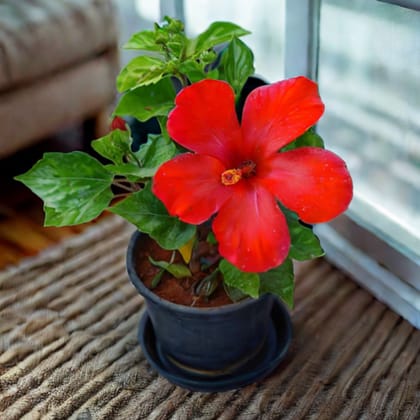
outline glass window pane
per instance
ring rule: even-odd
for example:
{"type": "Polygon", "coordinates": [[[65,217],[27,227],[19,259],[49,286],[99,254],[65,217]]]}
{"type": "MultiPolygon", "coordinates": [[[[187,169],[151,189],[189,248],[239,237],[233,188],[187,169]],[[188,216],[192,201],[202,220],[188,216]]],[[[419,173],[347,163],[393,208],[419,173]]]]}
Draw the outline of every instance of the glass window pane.
{"type": "Polygon", "coordinates": [[[389,4],[364,0],[324,0],[321,4],[319,72],[320,92],[326,106],[326,112],[319,125],[319,132],[326,140],[327,146],[335,150],[346,160],[353,176],[355,185],[355,198],[350,209],[351,216],[392,243],[401,251],[418,260],[420,256],[420,30],[420,13],[389,4]]]}
{"type": "Polygon", "coordinates": [[[211,23],[216,20],[231,21],[253,32],[242,39],[254,50],[256,73],[269,83],[283,78],[283,50],[282,33],[284,13],[284,0],[250,0],[246,2],[242,0],[233,0],[229,1],[223,0],[184,0],[184,9],[186,29],[190,36],[194,36],[205,29],[211,23]]]}

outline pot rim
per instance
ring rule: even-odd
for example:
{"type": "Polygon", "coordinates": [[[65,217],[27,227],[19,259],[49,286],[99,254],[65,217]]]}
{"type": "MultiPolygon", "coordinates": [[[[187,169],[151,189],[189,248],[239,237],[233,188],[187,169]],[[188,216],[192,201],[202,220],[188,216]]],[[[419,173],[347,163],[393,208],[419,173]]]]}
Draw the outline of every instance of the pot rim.
{"type": "Polygon", "coordinates": [[[196,307],[183,305],[171,302],[160,297],[151,290],[145,286],[138,274],[136,269],[134,256],[136,255],[136,250],[140,243],[141,237],[147,237],[148,235],[138,230],[136,230],[132,235],[129,242],[126,257],[126,267],[130,280],[139,293],[147,299],[155,303],[173,310],[194,314],[201,313],[227,313],[236,311],[240,307],[250,306],[260,299],[274,298],[274,295],[268,294],[264,294],[257,299],[250,297],[248,297],[238,302],[234,302],[230,304],[223,305],[216,307],[196,307]]]}

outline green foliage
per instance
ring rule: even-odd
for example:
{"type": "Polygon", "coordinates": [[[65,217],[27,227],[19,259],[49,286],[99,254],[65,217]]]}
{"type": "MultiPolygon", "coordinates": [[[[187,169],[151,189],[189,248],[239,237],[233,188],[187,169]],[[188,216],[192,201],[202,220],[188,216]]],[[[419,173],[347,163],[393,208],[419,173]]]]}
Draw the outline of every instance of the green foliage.
{"type": "Polygon", "coordinates": [[[112,212],[119,215],[133,224],[141,231],[148,234],[164,249],[177,249],[189,241],[196,231],[196,226],[183,223],[178,218],[170,216],[165,207],[156,197],[151,190],[149,182],[143,189],[130,195],[126,198],[109,209],[112,212]]]}
{"type": "Polygon", "coordinates": [[[211,230],[207,236],[206,240],[209,244],[216,245],[217,243],[217,241],[213,232],[211,230]]]}
{"type": "Polygon", "coordinates": [[[314,147],[324,148],[324,142],[321,136],[315,132],[314,128],[310,128],[310,129],[300,136],[295,140],[281,149],[284,151],[295,149],[299,147],[309,146],[314,147]]]}
{"type": "Polygon", "coordinates": [[[154,31],[147,30],[133,34],[127,43],[122,47],[126,49],[139,50],[153,52],[162,52],[162,46],[156,43],[156,36],[154,31]]]}
{"type": "Polygon", "coordinates": [[[202,62],[198,60],[188,60],[183,62],[179,65],[179,69],[180,73],[185,75],[188,80],[192,83],[194,83],[207,78],[210,77],[208,72],[206,70],[206,65],[202,62]]]}
{"type": "Polygon", "coordinates": [[[219,284],[219,276],[220,270],[216,269],[204,278],[198,281],[194,288],[194,293],[198,296],[209,298],[216,290],[219,284]]]}
{"type": "Polygon", "coordinates": [[[238,98],[246,81],[255,71],[253,63],[254,61],[254,57],[252,52],[248,46],[242,41],[235,37],[229,44],[222,57],[223,75],[224,78],[233,88],[238,98]]]}
{"type": "Polygon", "coordinates": [[[158,167],[164,162],[172,158],[176,153],[176,147],[174,143],[164,136],[149,134],[147,142],[141,145],[139,151],[135,152],[132,151],[132,140],[128,131],[114,130],[105,136],[92,142],[93,149],[99,154],[114,163],[104,166],[109,172],[115,175],[124,176],[130,181],[135,182],[152,177],[155,173],[158,167]]]}
{"type": "Polygon", "coordinates": [[[124,116],[129,115],[141,121],[146,121],[155,116],[167,116],[168,113],[174,105],[175,91],[174,87],[169,77],[166,77],[153,84],[145,86],[140,86],[128,91],[122,95],[114,112],[114,115],[124,116]]]}
{"type": "Polygon", "coordinates": [[[235,37],[240,37],[251,33],[237,25],[230,22],[214,22],[202,33],[196,38],[190,42],[189,46],[189,50],[193,50],[195,53],[205,51],[222,44],[231,40],[235,37]]]}
{"type": "Polygon", "coordinates": [[[224,284],[224,289],[226,293],[232,301],[233,302],[237,302],[244,299],[244,298],[248,297],[248,295],[240,290],[234,287],[228,286],[225,282],[224,284]]]}
{"type": "Polygon", "coordinates": [[[113,162],[117,165],[124,163],[126,158],[132,154],[131,149],[131,139],[128,131],[125,131],[117,129],[110,132],[106,135],[102,137],[91,142],[92,148],[100,155],[113,162]]]}
{"type": "MultiPolygon", "coordinates": [[[[228,22],[214,22],[202,33],[192,40],[185,35],[183,24],[177,20],[166,17],[162,25],[155,24],[154,31],[144,31],[134,34],[124,47],[141,51],[145,54],[134,58],[122,69],[117,79],[117,87],[120,92],[131,91],[141,88],[150,87],[150,92],[154,90],[150,85],[158,83],[169,76],[178,78],[182,85],[218,75],[217,69],[210,70],[208,67],[214,64],[217,58],[214,48],[239,37],[250,33],[236,24],[228,22]]],[[[121,99],[122,104],[117,107],[117,115],[129,114],[138,117],[143,121],[147,116],[160,115],[169,110],[167,101],[159,101],[153,96],[150,101],[152,108],[151,112],[145,113],[143,103],[149,102],[148,90],[140,90],[135,94],[131,94],[121,99]],[[136,103],[140,98],[140,104],[136,103]]],[[[233,55],[229,63],[229,72],[235,74],[235,84],[239,75],[244,76],[244,59],[237,46],[235,58],[233,55]],[[236,56],[241,56],[240,71],[234,70],[236,56]]]]}
{"type": "Polygon", "coordinates": [[[286,217],[291,238],[291,246],[289,252],[289,257],[299,261],[302,261],[323,256],[325,253],[320,244],[318,237],[313,232],[312,228],[307,225],[302,224],[295,213],[282,206],[282,210],[286,217]]]}
{"type": "Polygon", "coordinates": [[[103,164],[86,154],[75,152],[67,154],[49,153],[29,171],[16,178],[24,183],[44,200],[46,218],[45,225],[61,225],[83,223],[92,219],[108,208],[135,224],[140,230],[151,235],[165,249],[176,249],[186,243],[195,233],[195,228],[169,216],[164,206],[151,192],[150,181],[159,166],[177,153],[176,145],[169,139],[166,130],[166,122],[169,111],[174,107],[175,92],[173,79],[177,78],[183,86],[208,77],[218,77],[219,72],[215,48],[232,40],[233,44],[227,51],[223,60],[226,77],[231,80],[237,90],[253,70],[252,53],[238,38],[250,32],[230,22],[216,22],[194,39],[189,39],[185,34],[182,22],[166,17],[163,24],[155,24],[154,29],[135,33],[126,44],[125,48],[137,50],[141,54],[132,59],[121,71],[117,78],[117,87],[122,94],[113,115],[134,117],[141,121],[146,121],[153,117],[157,118],[162,129],[162,135],[149,135],[147,142],[136,153],[132,149],[132,139],[129,131],[115,130],[92,142],[93,149],[109,162],[103,164]],[[111,188],[113,184],[127,192],[128,197],[109,207],[115,194],[111,188]]]}
{"type": "MultiPolygon", "coordinates": [[[[82,152],[60,153],[48,153],[26,173],[15,178],[27,186],[44,201],[45,225],[63,226],[88,222],[106,210],[119,215],[133,224],[141,231],[151,236],[163,248],[173,250],[179,249],[191,251],[196,233],[196,227],[169,215],[164,205],[156,198],[151,189],[152,179],[159,166],[176,155],[179,151],[167,133],[166,126],[169,112],[173,109],[177,89],[207,78],[226,80],[232,87],[238,99],[246,81],[254,72],[254,56],[249,47],[239,38],[250,33],[239,26],[229,22],[216,22],[192,40],[186,36],[182,22],[166,17],[162,24],[155,24],[154,29],[138,32],[123,47],[137,51],[139,55],[131,60],[121,71],[117,78],[117,88],[122,93],[112,116],[129,116],[144,122],[156,117],[161,129],[161,134],[148,136],[147,142],[141,145],[138,151],[133,150],[131,132],[117,129],[92,142],[92,147],[107,162],[103,163],[82,152]]],[[[287,259],[281,266],[261,274],[243,272],[225,260],[221,260],[217,268],[209,273],[196,287],[199,294],[206,297],[218,286],[221,275],[224,279],[224,287],[233,300],[239,300],[246,296],[256,297],[265,293],[274,293],[292,307],[294,287],[292,259],[303,260],[320,256],[324,253],[317,238],[310,227],[301,223],[296,214],[282,207],[285,213],[291,237],[291,248],[287,259]]],[[[191,276],[190,270],[185,265],[151,259],[151,263],[160,268],[152,283],[157,284],[165,270],[177,278],[191,276]]],[[[284,147],[283,151],[305,146],[324,147],[323,139],[310,128],[306,133],[284,147]]],[[[211,232],[207,238],[209,243],[217,245],[216,239],[211,232]]],[[[211,263],[218,263],[218,258],[211,263]]]]}
{"type": "Polygon", "coordinates": [[[293,308],[294,282],[293,261],[288,257],[283,264],[276,268],[260,274],[254,273],[244,273],[224,259],[220,261],[219,268],[223,275],[226,291],[233,301],[241,300],[248,295],[255,298],[266,293],[272,293],[282,299],[289,307],[293,308]]]}
{"type": "Polygon", "coordinates": [[[119,92],[123,92],[129,89],[148,85],[152,83],[156,83],[162,79],[167,73],[167,66],[161,59],[148,56],[138,56],[133,59],[122,69],[117,78],[117,88],[119,92]]]}
{"type": "Polygon", "coordinates": [[[110,188],[113,177],[97,160],[85,153],[76,151],[66,154],[53,152],[44,154],[43,158],[39,161],[26,173],[15,178],[17,180],[22,182],[44,201],[45,217],[45,226],[62,226],[79,224],[87,222],[95,218],[107,208],[112,197],[112,193],[110,188]]]}
{"type": "Polygon", "coordinates": [[[134,154],[141,163],[143,176],[148,177],[152,177],[155,173],[158,167],[163,163],[175,156],[177,150],[175,144],[171,140],[160,135],[149,134],[147,142],[140,147],[139,151],[134,154]]]}
{"type": "Polygon", "coordinates": [[[146,143],[142,144],[138,152],[130,154],[126,162],[115,164],[109,164],[105,167],[114,174],[124,176],[129,180],[134,182],[146,179],[152,177],[160,165],[174,156],[176,152],[176,148],[173,142],[166,138],[160,135],[149,135],[146,143]]]}
{"type": "Polygon", "coordinates": [[[222,259],[219,264],[219,268],[223,275],[224,281],[229,287],[235,288],[252,297],[257,298],[259,295],[260,283],[260,279],[258,274],[252,273],[247,273],[243,272],[230,263],[226,260],[222,259]]]}
{"type": "Polygon", "coordinates": [[[291,308],[293,308],[294,284],[293,262],[289,257],[283,264],[276,268],[260,274],[260,294],[271,293],[278,296],[291,308]]]}
{"type": "Polygon", "coordinates": [[[170,263],[166,261],[156,261],[149,257],[149,262],[150,260],[151,264],[162,269],[166,271],[176,278],[180,279],[191,276],[191,273],[189,269],[185,265],[181,264],[174,263],[170,263]]]}

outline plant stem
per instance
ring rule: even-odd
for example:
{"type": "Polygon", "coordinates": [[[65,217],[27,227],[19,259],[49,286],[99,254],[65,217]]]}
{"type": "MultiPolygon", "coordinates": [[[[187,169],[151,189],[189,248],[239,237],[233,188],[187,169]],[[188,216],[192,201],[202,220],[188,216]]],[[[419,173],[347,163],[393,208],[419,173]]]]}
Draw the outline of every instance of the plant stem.
{"type": "Polygon", "coordinates": [[[139,159],[138,158],[135,154],[134,152],[130,151],[130,155],[135,161],[139,168],[142,168],[143,166],[139,159]]]}
{"type": "Polygon", "coordinates": [[[138,185],[125,180],[121,180],[117,181],[118,180],[113,180],[112,184],[115,186],[120,188],[128,192],[135,192],[140,190],[140,188],[138,185]],[[125,185],[124,181],[125,182],[126,182],[130,185],[125,185]]]}
{"type": "Polygon", "coordinates": [[[176,74],[175,75],[180,82],[183,88],[189,85],[189,81],[186,75],[182,73],[179,72],[176,74]]]}

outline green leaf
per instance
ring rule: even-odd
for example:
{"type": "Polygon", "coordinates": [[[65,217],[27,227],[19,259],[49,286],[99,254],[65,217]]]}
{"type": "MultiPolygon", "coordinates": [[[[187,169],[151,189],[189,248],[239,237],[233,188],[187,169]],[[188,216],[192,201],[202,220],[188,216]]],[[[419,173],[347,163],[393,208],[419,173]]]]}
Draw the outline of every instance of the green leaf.
{"type": "Polygon", "coordinates": [[[105,165],[105,168],[111,173],[117,176],[124,176],[128,181],[133,182],[137,182],[146,178],[150,178],[150,170],[146,169],[142,172],[143,168],[139,167],[136,163],[132,162],[126,162],[128,163],[116,164],[111,164],[105,165]]]}
{"type": "Polygon", "coordinates": [[[310,128],[303,134],[295,140],[282,148],[282,152],[283,151],[291,150],[300,147],[308,146],[315,147],[324,148],[324,142],[321,136],[315,132],[314,128],[310,128]]]}
{"type": "Polygon", "coordinates": [[[245,35],[250,34],[250,32],[233,23],[229,22],[213,22],[208,28],[195,39],[191,41],[189,48],[190,51],[194,51],[195,53],[210,49],[215,46],[231,40],[234,37],[240,37],[245,35]]]}
{"type": "Polygon", "coordinates": [[[176,34],[172,34],[172,35],[166,44],[167,48],[169,49],[170,53],[169,57],[172,59],[177,60],[181,58],[185,46],[187,42],[185,35],[176,34]]]}
{"type": "Polygon", "coordinates": [[[157,272],[157,273],[153,278],[151,282],[151,289],[152,289],[156,288],[159,284],[161,280],[165,270],[162,269],[157,272]]]}
{"type": "Polygon", "coordinates": [[[157,44],[162,45],[162,52],[164,52],[167,59],[178,58],[183,57],[183,52],[185,48],[188,41],[185,35],[184,24],[179,20],[170,18],[165,15],[164,21],[162,25],[155,24],[156,40],[157,44]]]}
{"type": "Polygon", "coordinates": [[[248,295],[245,294],[240,290],[236,288],[228,286],[225,282],[224,284],[224,289],[226,293],[233,302],[237,302],[247,297],[248,295]]]}
{"type": "Polygon", "coordinates": [[[146,121],[155,116],[166,116],[171,108],[174,106],[175,90],[171,81],[170,78],[165,78],[154,84],[145,86],[141,86],[129,91],[122,95],[116,108],[113,114],[121,116],[129,115],[141,121],[146,121]]]}
{"type": "Polygon", "coordinates": [[[130,162],[122,163],[115,165],[107,165],[106,168],[115,175],[121,175],[129,177],[129,180],[134,181],[147,178],[151,178],[156,172],[160,165],[165,162],[174,157],[176,153],[176,146],[171,140],[159,134],[149,134],[146,143],[142,144],[137,152],[131,154],[135,159],[130,162]]]}
{"type": "Polygon", "coordinates": [[[214,68],[206,73],[206,78],[209,79],[222,79],[220,75],[220,73],[219,68],[214,68]]]}
{"type": "Polygon", "coordinates": [[[230,83],[234,90],[237,97],[239,96],[242,89],[249,76],[253,74],[255,70],[253,65],[254,57],[250,48],[242,41],[235,37],[229,44],[228,48],[224,52],[222,58],[222,62],[225,80],[230,83]]]}
{"type": "Polygon", "coordinates": [[[223,274],[224,282],[229,286],[240,290],[244,293],[256,299],[259,295],[260,283],[260,278],[258,274],[254,273],[247,273],[243,272],[230,263],[226,260],[222,259],[219,264],[219,268],[223,274]]]}
{"type": "Polygon", "coordinates": [[[122,47],[125,49],[143,50],[148,51],[157,52],[161,52],[162,48],[160,45],[156,44],[156,35],[155,31],[146,30],[133,34],[127,43],[122,47]]]}
{"type": "Polygon", "coordinates": [[[206,240],[209,244],[213,245],[217,245],[218,242],[213,232],[214,231],[210,231],[208,235],[207,236],[206,240]]]}
{"type": "Polygon", "coordinates": [[[156,83],[162,79],[166,71],[166,64],[161,59],[148,56],[139,56],[131,60],[121,71],[117,77],[117,89],[121,92],[134,88],[151,84],[156,83]]]}
{"type": "Polygon", "coordinates": [[[109,204],[113,196],[110,186],[114,177],[97,160],[85,153],[76,151],[68,153],[61,153],[53,152],[44,154],[43,158],[39,161],[26,173],[14,178],[23,183],[44,201],[45,215],[45,226],[61,226],[85,223],[97,217],[109,204]]]}
{"type": "Polygon", "coordinates": [[[278,296],[291,308],[293,308],[294,294],[294,276],[292,259],[288,258],[282,265],[276,268],[260,274],[260,294],[271,293],[278,296]]]}
{"type": "Polygon", "coordinates": [[[91,146],[96,152],[102,156],[118,165],[124,163],[125,157],[131,153],[131,139],[128,131],[121,130],[117,129],[110,132],[106,135],[102,137],[91,142],[91,146]]]}
{"type": "Polygon", "coordinates": [[[203,297],[209,298],[216,290],[219,284],[219,278],[220,270],[216,269],[205,277],[198,281],[194,286],[194,294],[203,297]]]}
{"type": "Polygon", "coordinates": [[[161,135],[157,135],[149,134],[147,142],[141,145],[140,149],[135,153],[131,151],[131,144],[126,148],[122,147],[114,149],[117,151],[113,154],[114,147],[107,148],[108,135],[92,143],[95,150],[103,156],[115,162],[115,164],[111,164],[104,166],[107,170],[115,175],[125,176],[130,181],[134,182],[155,176],[154,175],[160,165],[173,157],[176,153],[176,146],[171,140],[161,135]],[[119,155],[117,152],[121,152],[119,155]]]}
{"type": "Polygon", "coordinates": [[[199,62],[195,59],[191,59],[193,60],[187,60],[180,64],[179,69],[180,73],[185,74],[191,83],[195,83],[196,82],[204,79],[208,77],[204,70],[204,66],[199,62]]]}
{"type": "Polygon", "coordinates": [[[158,53],[162,58],[168,59],[181,57],[187,42],[187,39],[184,32],[184,26],[182,22],[178,20],[165,17],[162,25],[156,24],[155,23],[153,31],[142,31],[134,34],[124,47],[124,48],[140,50],[146,51],[152,54],[158,53]]]}
{"type": "Polygon", "coordinates": [[[185,265],[181,264],[171,263],[164,261],[156,261],[149,256],[149,260],[151,264],[163,269],[168,272],[173,276],[178,279],[189,277],[192,275],[190,271],[185,265]]]}
{"type": "Polygon", "coordinates": [[[160,165],[175,156],[177,150],[173,141],[161,135],[148,134],[148,141],[142,145],[139,150],[135,155],[142,165],[141,171],[142,177],[146,176],[150,177],[153,176],[160,165]]]}
{"type": "Polygon", "coordinates": [[[196,231],[196,226],[184,223],[177,218],[169,215],[163,203],[158,200],[151,190],[150,184],[147,184],[144,189],[131,195],[108,210],[119,215],[135,225],[141,231],[150,235],[153,239],[157,241],[161,247],[172,250],[177,249],[189,241],[196,231]]]}
{"type": "Polygon", "coordinates": [[[291,238],[291,244],[288,257],[297,260],[302,261],[323,256],[325,253],[321,246],[320,241],[311,228],[301,223],[296,214],[283,206],[282,205],[282,210],[286,217],[291,238]]]}
{"type": "Polygon", "coordinates": [[[167,139],[170,140],[170,137],[167,131],[167,124],[168,116],[157,116],[156,118],[158,122],[160,130],[161,130],[161,135],[167,139]]]}

